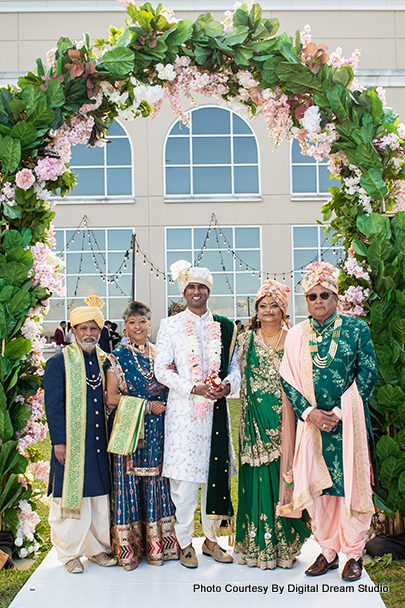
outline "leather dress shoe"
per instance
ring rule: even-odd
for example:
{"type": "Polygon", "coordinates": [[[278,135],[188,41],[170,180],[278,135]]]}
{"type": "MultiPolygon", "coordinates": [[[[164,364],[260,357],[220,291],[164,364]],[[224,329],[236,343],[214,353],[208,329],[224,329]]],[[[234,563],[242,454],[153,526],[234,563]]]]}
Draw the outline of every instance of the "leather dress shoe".
{"type": "Polygon", "coordinates": [[[327,561],[323,554],[320,554],[317,558],[315,562],[305,571],[305,574],[309,576],[319,576],[325,574],[330,570],[338,569],[339,563],[339,558],[337,553],[332,563],[327,561]]]}
{"type": "Polygon", "coordinates": [[[346,563],[342,571],[341,578],[346,581],[351,582],[356,581],[360,579],[362,575],[362,559],[355,560],[354,558],[350,558],[346,563]]]}

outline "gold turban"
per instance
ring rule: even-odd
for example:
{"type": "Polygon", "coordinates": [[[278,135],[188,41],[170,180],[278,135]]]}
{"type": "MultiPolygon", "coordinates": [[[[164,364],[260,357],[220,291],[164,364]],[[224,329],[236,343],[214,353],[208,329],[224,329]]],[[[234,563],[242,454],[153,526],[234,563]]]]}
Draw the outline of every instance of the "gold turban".
{"type": "Polygon", "coordinates": [[[70,322],[72,327],[94,320],[100,329],[102,329],[104,325],[104,317],[100,309],[104,306],[103,300],[98,296],[92,295],[94,296],[89,296],[83,301],[88,305],[86,306],[75,307],[70,314],[70,322]]]}

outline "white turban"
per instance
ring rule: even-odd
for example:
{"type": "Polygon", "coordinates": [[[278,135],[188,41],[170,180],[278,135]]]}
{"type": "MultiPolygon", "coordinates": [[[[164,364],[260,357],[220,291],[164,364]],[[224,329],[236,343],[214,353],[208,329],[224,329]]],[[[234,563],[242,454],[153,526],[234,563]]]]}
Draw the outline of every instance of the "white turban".
{"type": "Polygon", "coordinates": [[[205,284],[211,292],[213,282],[213,278],[209,270],[203,267],[194,267],[190,262],[183,260],[179,260],[171,265],[170,269],[173,279],[178,281],[179,290],[181,294],[183,294],[188,284],[193,283],[205,284]]]}

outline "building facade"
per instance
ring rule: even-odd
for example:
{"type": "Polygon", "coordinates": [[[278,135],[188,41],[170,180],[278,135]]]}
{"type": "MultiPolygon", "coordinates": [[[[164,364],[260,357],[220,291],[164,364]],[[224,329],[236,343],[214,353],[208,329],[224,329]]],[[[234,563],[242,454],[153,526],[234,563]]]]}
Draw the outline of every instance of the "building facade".
{"type": "MultiPolygon", "coordinates": [[[[250,121],[214,99],[195,96],[193,105],[185,98],[183,107],[190,112],[190,128],[178,123],[166,103],[158,118],[116,122],[108,135],[111,142],[105,148],[87,149],[83,146],[74,147],[71,164],[79,178],[75,191],[65,199],[57,200],[55,222],[57,250],[66,261],[66,298],[53,298],[44,333],[51,337],[59,321],[68,317],[69,307],[80,304],[85,296],[97,292],[106,302],[105,316],[119,323],[124,306],[133,295],[152,307],[154,336],[160,318],[177,309],[182,299],[169,278],[169,264],[180,258],[208,266],[215,277],[210,307],[216,312],[246,321],[252,312],[254,296],[263,278],[277,278],[293,288],[289,311],[294,323],[305,317],[305,302],[299,287],[304,265],[320,257],[335,264],[343,255],[340,248],[329,243],[317,221],[331,185],[327,164],[302,156],[296,143],[283,142],[275,154],[263,117],[250,121]]],[[[325,2],[294,0],[277,2],[261,1],[265,18],[278,17],[281,30],[292,36],[309,23],[314,42],[327,44],[330,52],[341,46],[346,57],[361,48],[358,78],[361,84],[386,87],[388,103],[405,119],[405,7],[403,0],[383,1],[362,0],[325,2]]],[[[120,3],[106,0],[4,1],[0,2],[0,86],[16,83],[18,76],[35,68],[35,58],[44,57],[62,35],[79,41],[85,31],[93,38],[107,37],[109,26],[122,27],[126,15],[120,3]]],[[[233,0],[204,1],[168,0],[162,4],[175,12],[177,17],[194,20],[203,12],[209,11],[221,22],[225,11],[233,8],[233,0]]]]}

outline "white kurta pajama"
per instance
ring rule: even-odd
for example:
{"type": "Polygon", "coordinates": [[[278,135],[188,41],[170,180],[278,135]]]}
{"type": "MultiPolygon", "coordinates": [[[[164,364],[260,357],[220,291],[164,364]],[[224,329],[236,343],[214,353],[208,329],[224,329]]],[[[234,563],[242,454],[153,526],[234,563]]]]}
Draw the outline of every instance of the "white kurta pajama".
{"type": "MultiPolygon", "coordinates": [[[[191,379],[185,335],[183,329],[183,324],[186,319],[191,319],[194,324],[200,348],[200,357],[204,379],[208,370],[208,324],[214,320],[209,310],[201,317],[187,310],[161,321],[156,343],[155,374],[158,380],[169,388],[165,425],[163,476],[170,478],[172,489],[172,498],[176,508],[176,534],[180,545],[183,549],[191,543],[193,528],[192,524],[194,513],[198,500],[198,484],[207,485],[208,478],[212,423],[213,415],[212,411],[202,418],[195,415],[193,409],[193,399],[191,393],[194,383],[191,379]],[[167,368],[173,361],[176,367],[176,372],[167,368]]],[[[241,380],[236,350],[233,355],[228,375],[223,381],[230,384],[231,393],[239,387],[241,380]]],[[[202,509],[202,521],[204,533],[212,540],[216,539],[211,533],[211,521],[205,518],[205,503],[202,509]]],[[[233,464],[236,462],[232,448],[231,450],[233,464]]],[[[205,496],[205,486],[203,492],[205,496]]]]}

